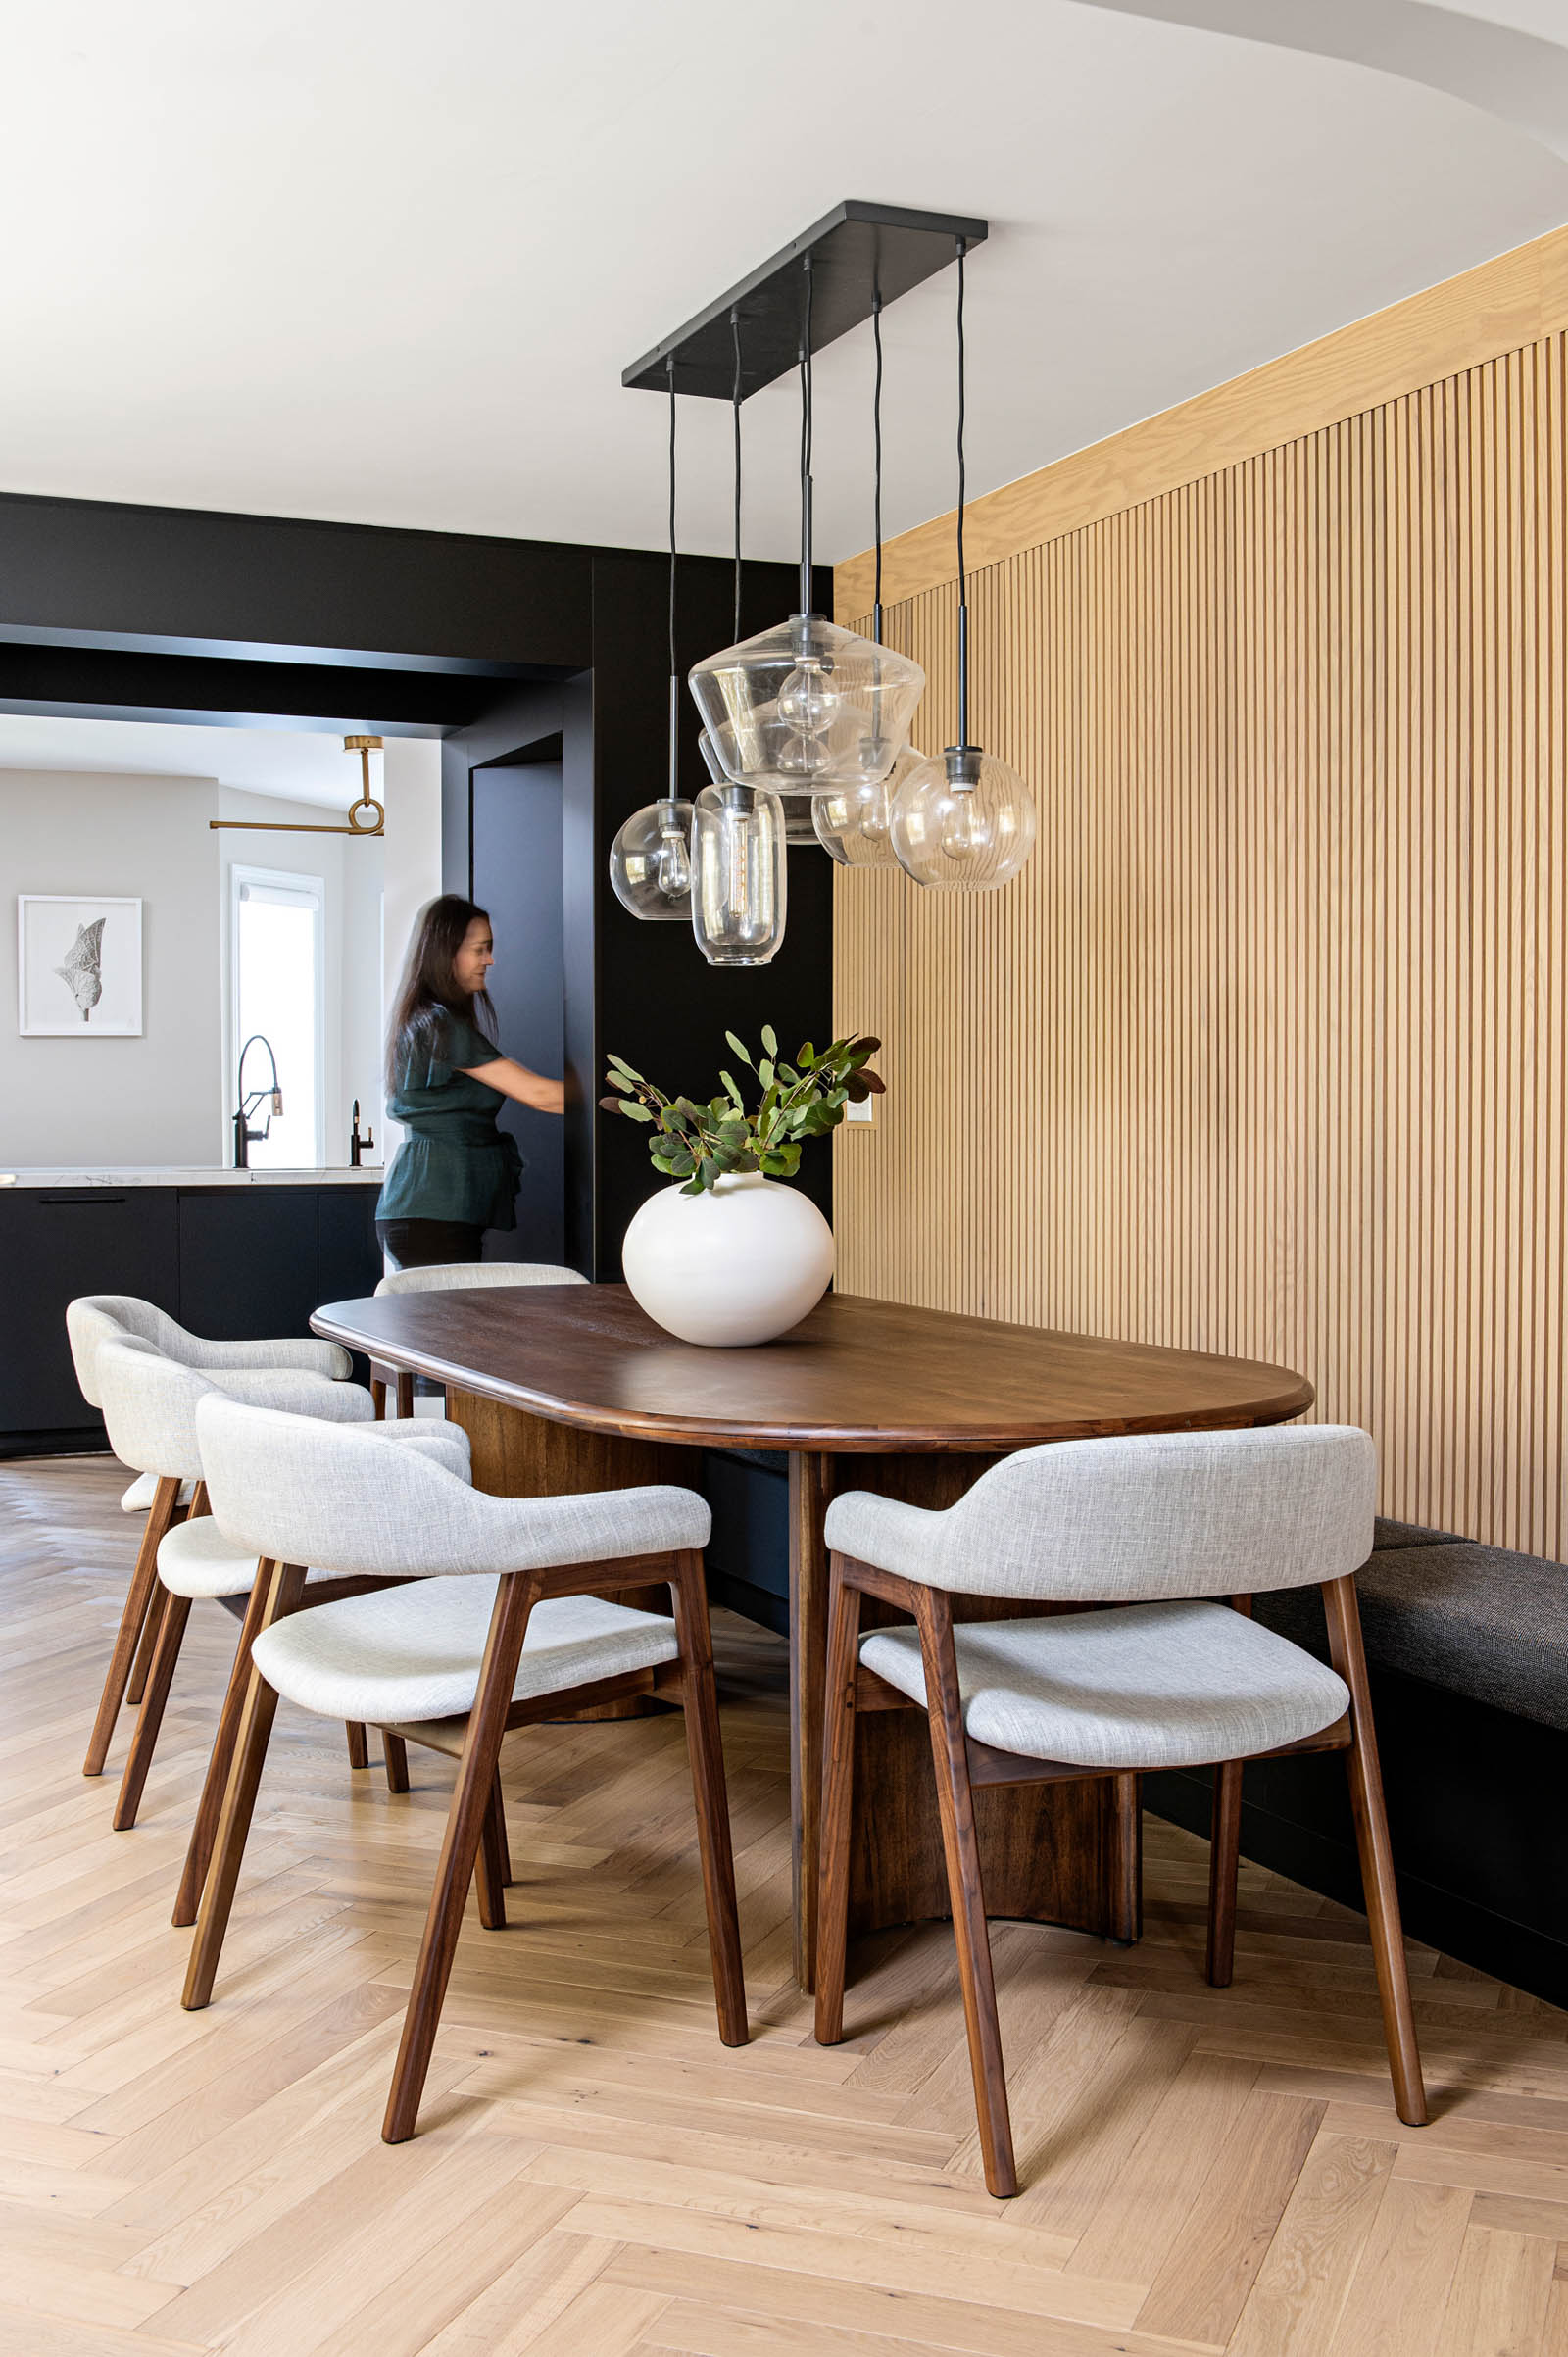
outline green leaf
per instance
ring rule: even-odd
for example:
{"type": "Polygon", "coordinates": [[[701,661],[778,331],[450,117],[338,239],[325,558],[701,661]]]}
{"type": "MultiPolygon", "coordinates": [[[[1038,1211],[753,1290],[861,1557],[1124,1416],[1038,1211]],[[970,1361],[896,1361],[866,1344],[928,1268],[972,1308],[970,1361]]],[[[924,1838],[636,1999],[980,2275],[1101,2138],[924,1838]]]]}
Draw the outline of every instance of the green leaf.
{"type": "Polygon", "coordinates": [[[765,1058],[757,1065],[758,1076],[765,1088],[771,1087],[774,1080],[774,1065],[771,1059],[765,1058]]]}
{"type": "Polygon", "coordinates": [[[797,1063],[804,1070],[811,1070],[816,1060],[812,1044],[808,1041],[804,1043],[798,1053],[797,1063]]]}
{"type": "Polygon", "coordinates": [[[751,1068],[753,1063],[752,1056],[742,1041],[732,1032],[726,1031],[725,1038],[728,1045],[742,1062],[751,1068]]]}
{"type": "Polygon", "coordinates": [[[653,1113],[642,1105],[623,1100],[618,1103],[617,1108],[624,1116],[640,1123],[651,1123],[654,1119],[653,1113]]]}
{"type": "Polygon", "coordinates": [[[727,1070],[720,1070],[720,1081],[737,1106],[744,1107],[744,1099],[737,1083],[727,1070]]]}
{"type": "Polygon", "coordinates": [[[762,1044],[769,1057],[776,1057],[778,1053],[777,1035],[770,1024],[763,1024],[760,1035],[762,1044]]]}
{"type": "Polygon", "coordinates": [[[610,1087],[624,1094],[632,1093],[633,1083],[618,1071],[612,1070],[607,1073],[607,1081],[610,1087]]]}
{"type": "Polygon", "coordinates": [[[612,1053],[608,1053],[607,1057],[608,1064],[626,1075],[634,1082],[641,1082],[644,1077],[622,1058],[612,1053]]]}

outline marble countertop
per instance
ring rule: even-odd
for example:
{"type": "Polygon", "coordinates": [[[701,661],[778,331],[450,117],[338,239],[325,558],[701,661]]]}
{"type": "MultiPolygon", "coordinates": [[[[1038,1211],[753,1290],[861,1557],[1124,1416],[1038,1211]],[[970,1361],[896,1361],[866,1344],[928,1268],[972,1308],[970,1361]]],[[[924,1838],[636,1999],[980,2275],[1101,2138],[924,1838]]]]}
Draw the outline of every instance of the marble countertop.
{"type": "Polygon", "coordinates": [[[139,1166],[122,1168],[90,1166],[0,1168],[0,1188],[60,1188],[206,1187],[372,1185],[379,1187],[385,1174],[380,1164],[356,1168],[344,1166],[308,1169],[237,1169],[200,1166],[173,1168],[139,1166]]]}

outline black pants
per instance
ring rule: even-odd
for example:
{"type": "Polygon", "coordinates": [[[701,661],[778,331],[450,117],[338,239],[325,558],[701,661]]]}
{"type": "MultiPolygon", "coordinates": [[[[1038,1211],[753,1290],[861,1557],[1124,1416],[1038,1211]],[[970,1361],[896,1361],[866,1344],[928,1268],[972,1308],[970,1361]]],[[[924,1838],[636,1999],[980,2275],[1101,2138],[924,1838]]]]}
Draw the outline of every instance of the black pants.
{"type": "Polygon", "coordinates": [[[375,1221],[377,1238],[394,1269],[418,1268],[451,1262],[478,1262],[482,1256],[483,1226],[466,1223],[416,1218],[375,1221]]]}

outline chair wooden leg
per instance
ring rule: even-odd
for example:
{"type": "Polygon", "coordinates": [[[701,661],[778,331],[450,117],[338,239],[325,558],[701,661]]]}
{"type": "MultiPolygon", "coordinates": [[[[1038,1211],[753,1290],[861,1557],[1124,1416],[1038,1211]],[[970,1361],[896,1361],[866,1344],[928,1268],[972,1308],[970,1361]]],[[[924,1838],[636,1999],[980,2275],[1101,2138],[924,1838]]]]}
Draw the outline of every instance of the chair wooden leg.
{"type": "Polygon", "coordinates": [[[167,1592],[156,1581],[149,1600],[124,1697],[126,1705],[138,1708],[142,1702],[163,1621],[167,1592]]]}
{"type": "Polygon", "coordinates": [[[1425,2125],[1429,2119],[1412,2007],[1353,1575],[1322,1584],[1332,1663],[1350,1691],[1352,1742],[1347,1753],[1348,1776],[1396,2110],[1405,2125],[1425,2125]]]}
{"type": "Polygon", "coordinates": [[[1208,1985],[1218,1988],[1230,1987],[1233,1978],[1243,1774],[1243,1763],[1238,1760],[1219,1763],[1214,1770],[1209,1879],[1207,1941],[1205,1972],[1208,1985]]]}
{"type": "Polygon", "coordinates": [[[498,1768],[494,1782],[491,1799],[491,1816],[493,1820],[501,1883],[504,1888],[511,1887],[514,1880],[506,1822],[504,1796],[498,1768]]]}
{"type": "Polygon", "coordinates": [[[827,1654],[824,1679],[823,1782],[820,1821],[814,2036],[820,2044],[841,2042],[847,1962],[848,1902],[853,1817],[854,1767],[857,1728],[856,1697],[861,1593],[843,1579],[839,1558],[831,1559],[827,1654]]]}
{"type": "Polygon", "coordinates": [[[415,1412],[415,1379],[412,1372],[400,1369],[396,1375],[396,1411],[399,1419],[412,1417],[415,1412]]]}
{"type": "Polygon", "coordinates": [[[685,1676],[683,1702],[720,2041],[732,2047],[749,2041],[725,1771],[712,1660],[710,1629],[702,1555],[690,1551],[680,1555],[670,1585],[678,1644],[685,1676]]]}
{"type": "Polygon", "coordinates": [[[407,2011],[382,2132],[385,2142],[401,2142],[413,2134],[491,1793],[527,1623],[536,1592],[526,1574],[510,1574],[500,1580],[474,1704],[471,1710],[407,2011]]]}
{"type": "Polygon", "coordinates": [[[271,1565],[262,1560],[247,1604],[186,1855],[172,1921],[175,1927],[184,1928],[196,1922],[233,1757],[250,1667],[250,1645],[261,1627],[270,1592],[271,1565]]]}
{"type": "Polygon", "coordinates": [[[386,1410],[386,1382],[377,1369],[372,1368],[369,1385],[372,1401],[373,1420],[385,1420],[386,1410]]]}
{"type": "Polygon", "coordinates": [[[396,1793],[407,1793],[410,1787],[406,1740],[387,1730],[382,1730],[381,1738],[388,1792],[396,1793]]]}
{"type": "Polygon", "coordinates": [[[929,1724],[986,2183],[993,2195],[1009,2197],[1018,2191],[998,2015],[949,1597],[939,1591],[918,1589],[913,1599],[920,1637],[929,1724]]]}
{"type": "Polygon", "coordinates": [[[156,1587],[156,1560],[159,1546],[174,1518],[180,1486],[178,1478],[161,1478],[148,1515],[83,1764],[84,1776],[101,1774],[150,1605],[156,1587]]]}
{"type": "MultiPolygon", "coordinates": [[[[228,1781],[181,2002],[187,2010],[201,2009],[210,2001],[278,1698],[251,1660],[233,1763],[228,1781]]],[[[263,1629],[295,1609],[305,1587],[306,1571],[301,1565],[271,1565],[262,1622],[263,1629]]]]}
{"type": "Polygon", "coordinates": [[[1115,1776],[1111,1883],[1108,1913],[1108,1937],[1120,1944],[1129,1945],[1141,1939],[1143,1844],[1141,1777],[1136,1772],[1115,1776]]]}
{"type": "Polygon", "coordinates": [[[493,1779],[484,1815],[475,1865],[475,1878],[478,1912],[482,1928],[493,1931],[505,1930],[507,1926],[505,1898],[506,1882],[498,1831],[498,1780],[493,1779]]]}
{"type": "Polygon", "coordinates": [[[156,1745],[190,1611],[190,1598],[164,1592],[165,1603],[160,1622],[158,1642],[116,1805],[113,1822],[115,1831],[131,1829],[135,1823],[140,1799],[156,1745]]]}
{"type": "Polygon", "coordinates": [[[349,1762],[351,1770],[357,1771],[368,1768],[368,1750],[367,1729],[362,1723],[348,1721],[345,1725],[349,1762]]]}

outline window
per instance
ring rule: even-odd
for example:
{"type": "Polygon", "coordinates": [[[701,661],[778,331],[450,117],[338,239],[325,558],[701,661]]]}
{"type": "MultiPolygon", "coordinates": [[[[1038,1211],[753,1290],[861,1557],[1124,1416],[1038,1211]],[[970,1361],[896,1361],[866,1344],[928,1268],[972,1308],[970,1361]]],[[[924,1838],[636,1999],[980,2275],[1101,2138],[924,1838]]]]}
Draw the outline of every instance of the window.
{"type": "Polygon", "coordinates": [[[324,891],[321,879],[236,866],[232,871],[231,929],[233,1030],[232,1052],[236,1078],[233,1104],[238,1105],[238,1064],[245,1043],[260,1035],[244,1056],[245,1097],[266,1090],[251,1114],[250,1128],[270,1130],[248,1147],[253,1169],[320,1167],[324,1107],[322,914],[324,891]],[[274,1060],[283,1112],[273,1112],[270,1092],[274,1060]]]}

